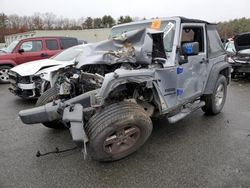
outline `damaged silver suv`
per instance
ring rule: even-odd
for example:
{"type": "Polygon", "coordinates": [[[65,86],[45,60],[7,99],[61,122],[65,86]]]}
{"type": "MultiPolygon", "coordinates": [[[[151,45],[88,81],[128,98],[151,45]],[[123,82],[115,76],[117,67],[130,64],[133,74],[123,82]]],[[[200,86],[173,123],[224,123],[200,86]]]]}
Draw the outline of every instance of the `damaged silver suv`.
{"type": "Polygon", "coordinates": [[[88,44],[84,47],[83,52],[77,59],[75,65],[60,70],[57,81],[60,87],[51,91],[43,101],[51,102],[35,108],[20,111],[19,115],[22,121],[27,124],[43,123],[47,127],[54,128],[65,127],[69,128],[73,141],[80,147],[84,148],[85,153],[89,152],[93,159],[101,161],[111,161],[123,158],[134,152],[142,146],[150,136],[153,127],[151,118],[165,116],[170,123],[174,123],[200,108],[207,114],[215,115],[221,111],[225,103],[227,92],[227,86],[230,80],[230,65],[225,61],[226,55],[216,29],[216,25],[204,21],[179,17],[172,17],[164,19],[143,21],[115,26],[112,30],[112,38],[103,42],[88,44]]]}

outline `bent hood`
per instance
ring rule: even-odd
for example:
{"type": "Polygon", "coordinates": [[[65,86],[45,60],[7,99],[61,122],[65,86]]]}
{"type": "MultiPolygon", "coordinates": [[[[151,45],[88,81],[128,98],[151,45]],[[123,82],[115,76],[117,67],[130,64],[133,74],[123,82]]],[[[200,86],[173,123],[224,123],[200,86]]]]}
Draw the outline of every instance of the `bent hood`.
{"type": "Polygon", "coordinates": [[[249,49],[250,49],[250,32],[246,33],[243,33],[235,36],[234,41],[235,48],[237,52],[242,50],[249,49]]]}
{"type": "Polygon", "coordinates": [[[45,60],[41,60],[33,61],[16,66],[10,70],[17,73],[21,76],[26,76],[33,75],[42,70],[43,70],[60,65],[67,65],[68,63],[68,61],[58,61],[51,59],[43,59],[45,60]]]}
{"type": "Polygon", "coordinates": [[[153,56],[161,57],[161,55],[164,59],[166,55],[164,50],[163,41],[163,31],[158,31],[150,29],[142,29],[140,30],[136,30],[125,33],[121,36],[119,38],[115,38],[96,43],[87,44],[83,50],[84,53],[82,53],[77,57],[76,61],[78,62],[77,67],[78,69],[84,65],[89,64],[113,64],[119,62],[132,62],[129,60],[133,59],[135,63],[142,64],[147,64],[151,63],[153,56]],[[134,51],[132,58],[122,59],[109,54],[108,53],[112,51],[118,54],[123,51],[124,45],[126,41],[130,43],[134,51]],[[160,51],[162,55],[158,54],[154,54],[153,51],[160,51]]]}

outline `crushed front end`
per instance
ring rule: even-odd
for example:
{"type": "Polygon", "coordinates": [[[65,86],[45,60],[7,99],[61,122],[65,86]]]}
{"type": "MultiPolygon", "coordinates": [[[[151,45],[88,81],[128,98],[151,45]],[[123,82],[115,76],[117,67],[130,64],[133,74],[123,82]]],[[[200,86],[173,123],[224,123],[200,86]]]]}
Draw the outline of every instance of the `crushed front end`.
{"type": "Polygon", "coordinates": [[[8,72],[10,84],[9,91],[14,94],[20,97],[29,99],[32,98],[36,98],[40,96],[40,92],[42,81],[43,80],[39,77],[41,76],[32,75],[34,76],[21,76],[17,73],[11,70],[8,72]]]}

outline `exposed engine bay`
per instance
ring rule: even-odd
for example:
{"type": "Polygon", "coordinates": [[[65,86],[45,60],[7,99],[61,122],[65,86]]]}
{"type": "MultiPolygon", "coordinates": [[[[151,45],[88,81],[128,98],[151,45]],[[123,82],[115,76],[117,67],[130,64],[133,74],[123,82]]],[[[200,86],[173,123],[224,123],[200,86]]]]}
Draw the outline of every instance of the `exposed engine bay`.
{"type": "Polygon", "coordinates": [[[113,72],[118,69],[131,70],[146,68],[162,68],[164,61],[166,57],[162,47],[163,45],[158,42],[163,40],[156,40],[162,36],[158,34],[152,37],[146,44],[149,45],[151,44],[151,49],[146,46],[141,44],[148,36],[146,36],[146,30],[145,29],[135,32],[137,33],[132,32],[132,34],[127,36],[122,35],[120,38],[108,40],[98,44],[94,46],[86,46],[91,49],[95,48],[94,54],[82,53],[84,54],[77,59],[75,65],[59,69],[57,77],[56,86],[58,87],[59,91],[60,98],[71,98],[86,92],[97,89],[101,87],[105,76],[105,74],[113,72]],[[85,63],[87,61],[92,61],[92,63],[85,63]],[[85,62],[84,65],[80,62],[85,62]],[[107,49],[113,49],[111,50],[105,50],[107,49]]]}

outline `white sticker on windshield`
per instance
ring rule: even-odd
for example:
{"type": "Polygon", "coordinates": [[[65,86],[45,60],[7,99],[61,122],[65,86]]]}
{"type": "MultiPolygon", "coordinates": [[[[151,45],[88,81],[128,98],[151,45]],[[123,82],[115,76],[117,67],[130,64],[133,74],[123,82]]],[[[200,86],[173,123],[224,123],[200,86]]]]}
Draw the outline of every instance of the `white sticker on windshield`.
{"type": "Polygon", "coordinates": [[[175,24],[171,22],[169,22],[166,26],[164,30],[163,29],[164,33],[164,37],[173,29],[175,24]]]}

